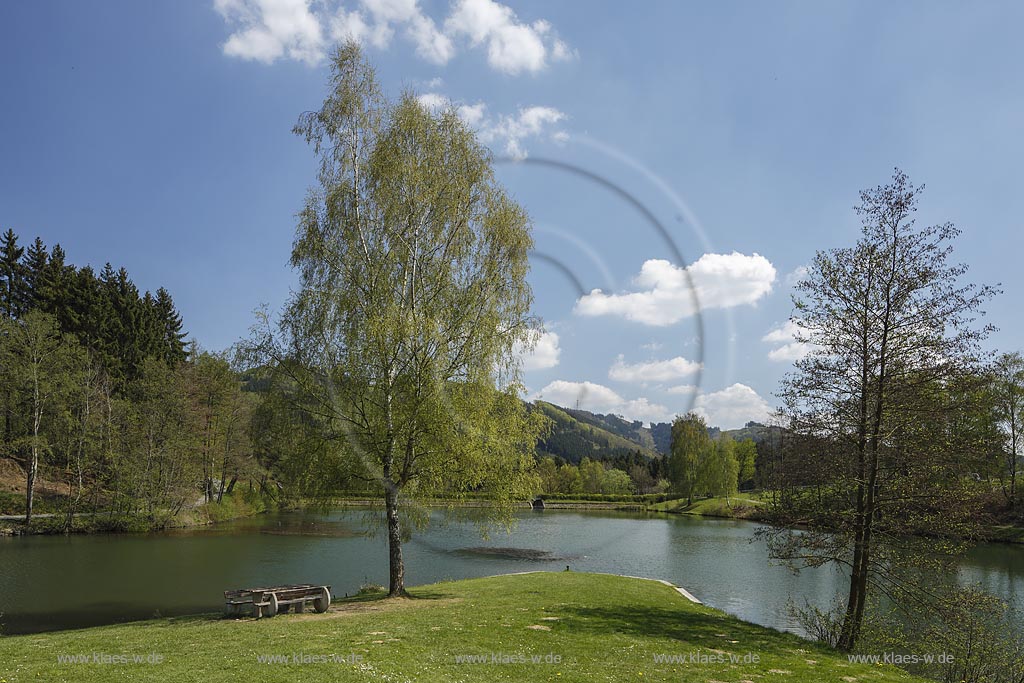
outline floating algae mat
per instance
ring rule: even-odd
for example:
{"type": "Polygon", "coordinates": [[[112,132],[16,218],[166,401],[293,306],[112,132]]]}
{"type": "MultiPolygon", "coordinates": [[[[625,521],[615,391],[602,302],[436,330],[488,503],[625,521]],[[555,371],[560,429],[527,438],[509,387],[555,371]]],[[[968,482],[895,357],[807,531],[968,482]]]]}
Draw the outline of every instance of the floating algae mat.
{"type": "Polygon", "coordinates": [[[470,547],[456,550],[455,553],[503,559],[513,559],[539,561],[547,561],[562,560],[567,558],[555,555],[548,551],[536,549],[508,547],[470,547]]]}

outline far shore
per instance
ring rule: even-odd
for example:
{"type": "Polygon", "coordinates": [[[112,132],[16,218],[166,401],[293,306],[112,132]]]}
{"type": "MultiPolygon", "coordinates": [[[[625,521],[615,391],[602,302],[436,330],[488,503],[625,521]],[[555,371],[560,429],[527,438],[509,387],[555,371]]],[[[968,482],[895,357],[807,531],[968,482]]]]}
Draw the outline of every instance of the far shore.
{"type": "MultiPolygon", "coordinates": [[[[211,507],[207,514],[190,513],[157,525],[150,525],[143,519],[120,520],[125,524],[105,526],[102,522],[107,513],[82,513],[75,516],[75,525],[70,532],[65,532],[62,527],[65,516],[61,513],[37,515],[32,528],[26,528],[21,517],[0,516],[0,536],[114,533],[150,533],[176,529],[199,528],[233,521],[273,511],[243,507],[211,507]]],[[[682,499],[671,499],[657,503],[646,503],[623,500],[544,500],[544,510],[587,510],[682,515],[700,518],[725,519],[758,523],[770,523],[758,509],[763,504],[755,493],[740,493],[728,498],[711,498],[697,499],[691,505],[682,499]]],[[[319,510],[356,507],[384,508],[382,499],[363,496],[347,496],[280,507],[279,511],[319,510]]],[[[1024,528],[1014,525],[991,526],[981,541],[1024,545],[1024,528]]],[[[433,508],[486,508],[491,505],[486,499],[417,499],[416,505],[433,508]]],[[[523,501],[515,507],[524,510],[532,509],[531,501],[523,501]]]]}

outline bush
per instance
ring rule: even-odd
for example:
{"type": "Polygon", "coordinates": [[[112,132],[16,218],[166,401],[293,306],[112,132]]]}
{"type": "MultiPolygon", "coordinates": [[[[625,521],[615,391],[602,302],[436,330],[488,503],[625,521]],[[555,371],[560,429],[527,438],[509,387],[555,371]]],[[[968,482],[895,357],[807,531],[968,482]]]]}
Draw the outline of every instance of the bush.
{"type": "Polygon", "coordinates": [[[936,659],[929,663],[908,664],[903,667],[911,673],[946,683],[1021,683],[1024,679],[1024,635],[1019,632],[1017,616],[1004,602],[977,587],[964,588],[953,585],[946,588],[940,599],[881,615],[875,606],[869,611],[878,615],[867,621],[856,650],[863,652],[931,653],[936,659]],[[945,661],[937,661],[940,654],[950,658],[945,661]]]}
{"type": "Polygon", "coordinates": [[[823,610],[805,600],[803,607],[797,606],[791,599],[787,606],[787,612],[799,625],[809,638],[825,644],[834,648],[838,643],[842,630],[845,608],[842,602],[836,599],[827,610],[823,610]]]}
{"type": "Polygon", "coordinates": [[[200,509],[210,522],[217,523],[254,515],[266,511],[269,507],[267,501],[255,491],[242,490],[244,491],[224,495],[219,503],[213,502],[202,505],[200,509]]]}

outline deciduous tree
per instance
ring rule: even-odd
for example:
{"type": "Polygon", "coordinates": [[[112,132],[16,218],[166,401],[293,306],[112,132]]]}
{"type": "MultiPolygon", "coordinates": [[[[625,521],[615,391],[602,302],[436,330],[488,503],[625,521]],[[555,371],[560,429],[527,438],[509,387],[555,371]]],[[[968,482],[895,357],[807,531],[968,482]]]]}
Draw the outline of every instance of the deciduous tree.
{"type": "MultiPolygon", "coordinates": [[[[383,491],[386,513],[391,595],[404,594],[400,496],[433,493],[456,497],[472,492],[490,494],[495,511],[510,512],[512,503],[532,494],[534,449],[544,417],[521,402],[515,344],[528,343],[536,326],[529,313],[532,296],[526,278],[531,237],[528,216],[495,181],[490,154],[451,107],[434,114],[408,92],[395,101],[386,99],[356,43],[347,43],[333,54],[330,89],[321,109],[303,115],[294,130],[312,145],[320,160],[319,185],[311,190],[300,215],[291,261],[301,281],[282,318],[282,338],[263,337],[261,347],[289,374],[290,390],[321,436],[321,446],[349,464],[342,473],[373,482],[383,491]]],[[[322,472],[321,485],[336,484],[333,472],[322,472]]]]}
{"type": "MultiPolygon", "coordinates": [[[[851,650],[858,641],[870,587],[880,590],[897,601],[908,597],[908,584],[896,572],[890,548],[911,534],[924,532],[954,538],[965,532],[969,510],[963,488],[970,479],[970,459],[963,457],[978,444],[953,426],[965,411],[968,379],[977,375],[981,359],[979,344],[991,328],[976,323],[982,305],[996,290],[963,283],[967,267],[951,262],[952,242],[960,232],[949,223],[920,228],[913,221],[922,188],[913,186],[898,169],[889,184],[863,191],[857,212],[863,224],[856,245],[818,253],[797,290],[793,319],[811,351],[784,381],[781,394],[792,435],[782,476],[789,476],[792,495],[777,496],[776,521],[784,526],[799,523],[805,527],[801,532],[770,531],[771,551],[796,565],[841,564],[851,577],[838,647],[851,650]]],[[[945,548],[934,543],[906,557],[927,557],[945,548]]]]}

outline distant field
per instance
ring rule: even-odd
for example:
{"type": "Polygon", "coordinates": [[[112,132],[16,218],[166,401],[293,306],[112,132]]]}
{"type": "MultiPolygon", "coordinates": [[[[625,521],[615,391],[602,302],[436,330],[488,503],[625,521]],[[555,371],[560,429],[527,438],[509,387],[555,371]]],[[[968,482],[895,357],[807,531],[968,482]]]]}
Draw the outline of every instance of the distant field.
{"type": "Polygon", "coordinates": [[[695,500],[692,505],[688,505],[686,499],[676,499],[654,504],[647,506],[648,510],[681,514],[722,517],[745,518],[756,518],[760,507],[764,505],[759,493],[741,493],[727,498],[710,498],[695,500]]]}

